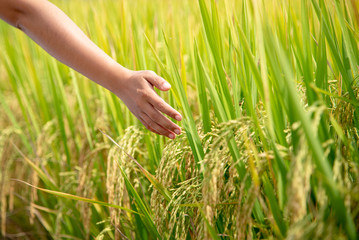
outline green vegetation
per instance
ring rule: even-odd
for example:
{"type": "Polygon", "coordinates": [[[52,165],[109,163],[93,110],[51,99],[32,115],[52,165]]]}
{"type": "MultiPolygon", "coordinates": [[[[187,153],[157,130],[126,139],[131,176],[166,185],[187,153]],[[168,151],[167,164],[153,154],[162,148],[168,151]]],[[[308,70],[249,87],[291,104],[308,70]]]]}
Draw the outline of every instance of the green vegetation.
{"type": "Polygon", "coordinates": [[[37,239],[184,239],[357,239],[359,235],[359,65],[359,5],[358,1],[320,0],[283,1],[187,0],[182,1],[146,0],[118,1],[105,0],[101,1],[55,1],[102,49],[124,66],[138,70],[148,69],[156,72],[171,83],[172,91],[160,95],[182,113],[184,133],[172,141],[151,133],[144,128],[115,96],[51,58],[20,31],[0,23],[0,214],[1,234],[10,238],[37,239]]]}

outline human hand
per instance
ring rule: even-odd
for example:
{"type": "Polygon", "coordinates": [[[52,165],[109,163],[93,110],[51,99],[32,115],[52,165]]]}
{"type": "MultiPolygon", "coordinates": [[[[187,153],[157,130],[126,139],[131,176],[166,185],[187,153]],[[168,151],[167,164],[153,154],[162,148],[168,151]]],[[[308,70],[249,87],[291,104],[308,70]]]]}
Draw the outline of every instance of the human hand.
{"type": "Polygon", "coordinates": [[[163,113],[179,121],[183,118],[181,115],[156,94],[153,88],[154,86],[163,91],[169,90],[171,86],[162,78],[157,75],[152,71],[131,71],[123,67],[111,58],[92,42],[70,18],[53,4],[48,1],[22,1],[0,0],[0,18],[19,28],[23,31],[48,52],[57,59],[95,82],[115,93],[118,97],[122,99],[132,113],[151,131],[168,137],[174,139],[176,134],[182,133],[180,127],[171,121],[162,114],[163,113]]]}
{"type": "Polygon", "coordinates": [[[181,134],[181,128],[163,115],[163,113],[178,121],[182,120],[181,114],[164,101],[155,91],[154,88],[155,87],[162,91],[167,91],[172,87],[169,83],[152,71],[129,71],[126,77],[122,78],[120,86],[116,90],[112,90],[126,105],[129,109],[141,122],[147,129],[157,134],[165,136],[174,139],[176,134],[181,134]]]}

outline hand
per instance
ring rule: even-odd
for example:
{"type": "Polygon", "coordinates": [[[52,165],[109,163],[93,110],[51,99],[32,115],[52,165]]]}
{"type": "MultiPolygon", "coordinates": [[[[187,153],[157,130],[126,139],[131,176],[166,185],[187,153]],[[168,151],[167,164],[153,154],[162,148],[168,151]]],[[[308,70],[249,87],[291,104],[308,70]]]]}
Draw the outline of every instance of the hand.
{"type": "Polygon", "coordinates": [[[147,129],[157,134],[169,137],[170,139],[174,139],[176,134],[181,134],[181,128],[163,115],[163,113],[178,121],[182,120],[181,114],[174,109],[168,104],[155,92],[154,87],[155,87],[163,91],[167,91],[172,87],[169,83],[152,71],[130,71],[124,79],[123,77],[121,83],[116,90],[113,91],[126,105],[129,109],[141,122],[147,129]]]}
{"type": "Polygon", "coordinates": [[[181,115],[156,94],[153,88],[154,86],[163,91],[169,90],[171,86],[163,79],[151,71],[131,71],[123,67],[112,59],[94,44],[76,25],[73,21],[54,5],[47,1],[22,1],[0,0],[0,18],[21,29],[29,36],[53,56],[65,64],[104,87],[110,90],[122,99],[132,113],[150,130],[158,134],[174,139],[176,134],[180,134],[181,130],[179,126],[172,122],[161,113],[164,113],[179,121],[182,119],[181,115]]]}

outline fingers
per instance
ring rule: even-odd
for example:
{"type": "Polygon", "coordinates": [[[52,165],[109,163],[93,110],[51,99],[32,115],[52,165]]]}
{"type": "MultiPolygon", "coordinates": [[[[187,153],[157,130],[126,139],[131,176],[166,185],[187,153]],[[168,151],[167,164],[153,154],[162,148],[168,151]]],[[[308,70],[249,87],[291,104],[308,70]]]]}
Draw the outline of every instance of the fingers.
{"type": "Polygon", "coordinates": [[[151,71],[146,71],[145,74],[145,79],[151,83],[154,86],[159,89],[163,91],[168,91],[171,87],[171,85],[165,80],[161,77],[156,74],[155,72],[151,71]]]}
{"type": "Polygon", "coordinates": [[[178,121],[182,120],[182,115],[178,112],[168,104],[154,91],[153,87],[155,87],[162,91],[166,91],[170,89],[171,85],[161,77],[152,71],[140,71],[138,75],[134,79],[142,81],[145,80],[146,84],[143,82],[138,86],[136,92],[140,94],[130,97],[130,98],[139,96],[136,101],[135,108],[138,110],[136,115],[143,125],[149,130],[160,135],[166,136],[171,139],[175,138],[176,134],[181,134],[181,128],[162,114],[165,114],[174,119],[178,121]]]}
{"type": "MultiPolygon", "coordinates": [[[[150,91],[152,92],[146,92],[148,93],[143,95],[146,96],[148,102],[155,108],[161,112],[165,114],[178,121],[182,121],[182,117],[180,113],[173,108],[160,97],[159,97],[155,91],[150,91]]],[[[159,87],[167,84],[167,82],[162,78],[156,75],[154,72],[150,71],[146,71],[147,75],[146,81],[150,81],[151,85],[152,84],[159,87]]],[[[168,119],[167,120],[170,122],[168,119]]]]}
{"type": "Polygon", "coordinates": [[[166,136],[167,137],[171,139],[173,139],[175,138],[175,134],[167,129],[164,128],[154,121],[144,112],[142,112],[141,117],[141,119],[144,121],[141,121],[146,128],[151,131],[160,135],[166,136]]]}
{"type": "Polygon", "coordinates": [[[178,121],[182,121],[182,117],[180,113],[173,108],[160,97],[156,94],[157,95],[152,98],[151,98],[149,102],[152,105],[161,112],[165,114],[178,121]]]}
{"type": "Polygon", "coordinates": [[[152,128],[150,126],[142,117],[138,117],[138,118],[143,125],[149,130],[159,135],[161,135],[161,134],[152,128]]]}
{"type": "Polygon", "coordinates": [[[171,121],[166,117],[158,110],[152,106],[149,102],[147,105],[143,106],[143,112],[146,113],[147,116],[151,118],[151,120],[158,124],[159,125],[166,130],[168,130],[177,134],[179,134],[181,133],[181,129],[178,125],[171,121]]]}

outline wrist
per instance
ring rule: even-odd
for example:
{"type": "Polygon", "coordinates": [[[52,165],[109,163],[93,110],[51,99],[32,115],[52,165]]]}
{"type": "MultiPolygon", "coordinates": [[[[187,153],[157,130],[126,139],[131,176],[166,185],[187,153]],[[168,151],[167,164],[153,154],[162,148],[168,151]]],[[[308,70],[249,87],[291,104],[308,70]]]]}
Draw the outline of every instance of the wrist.
{"type": "Polygon", "coordinates": [[[106,87],[109,90],[115,94],[118,95],[122,87],[126,86],[126,85],[128,81],[135,71],[130,70],[124,67],[116,62],[114,62],[110,67],[107,78],[108,83],[106,87]]]}

